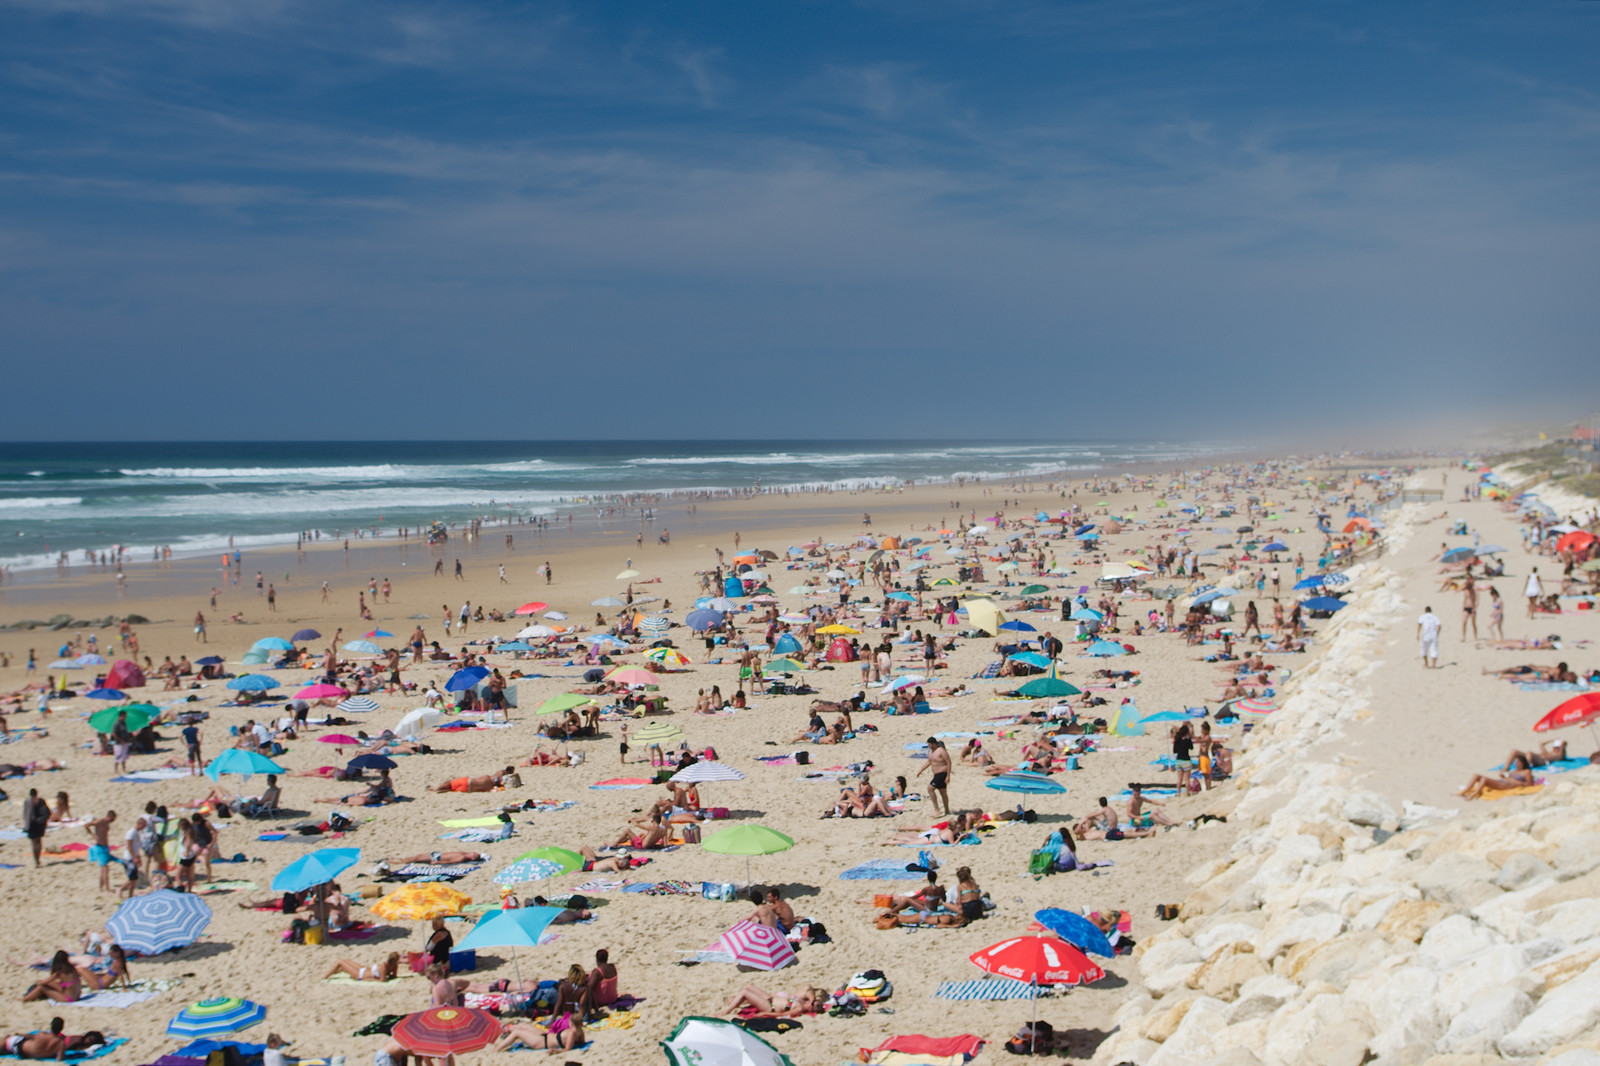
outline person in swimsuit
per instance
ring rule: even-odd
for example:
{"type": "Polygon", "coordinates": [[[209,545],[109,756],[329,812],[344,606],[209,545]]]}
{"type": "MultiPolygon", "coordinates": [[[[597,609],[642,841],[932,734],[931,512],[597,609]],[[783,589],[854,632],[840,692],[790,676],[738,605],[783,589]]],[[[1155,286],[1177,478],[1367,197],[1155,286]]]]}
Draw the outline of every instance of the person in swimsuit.
{"type": "Polygon", "coordinates": [[[571,1051],[584,1043],[586,1039],[581,1021],[574,1019],[569,1013],[554,1017],[548,1024],[549,1031],[544,1033],[530,1024],[514,1024],[505,1026],[502,1036],[491,1048],[496,1051],[507,1051],[519,1042],[533,1050],[548,1049],[552,1054],[562,1051],[571,1051]]]}
{"type": "Polygon", "coordinates": [[[581,846],[579,850],[585,860],[581,872],[625,872],[647,863],[649,859],[637,859],[626,852],[621,852],[615,855],[603,857],[587,846],[581,846]]]}
{"type": "Polygon", "coordinates": [[[83,997],[83,980],[77,968],[73,966],[66,950],[56,951],[52,959],[48,975],[28,989],[22,996],[22,1002],[35,1002],[47,999],[57,1003],[75,1002],[83,997]]]}
{"type": "Polygon", "coordinates": [[[1504,791],[1531,786],[1537,783],[1528,759],[1519,753],[1512,760],[1512,768],[1507,776],[1498,778],[1480,774],[1474,774],[1467,784],[1459,792],[1465,799],[1477,799],[1487,790],[1504,791]]]}
{"type": "Polygon", "coordinates": [[[982,917],[985,912],[982,900],[982,892],[972,875],[970,867],[962,866],[956,870],[959,908],[963,918],[970,922],[982,917]]]}
{"type": "Polygon", "coordinates": [[[64,1021],[61,1017],[53,1017],[48,1032],[6,1035],[0,1038],[0,1051],[24,1059],[64,1059],[67,1042],[63,1035],[64,1021]]]}
{"type": "Polygon", "coordinates": [[[435,963],[449,967],[450,955],[454,945],[453,937],[446,927],[443,918],[436,918],[432,920],[430,936],[425,944],[424,952],[435,963]]]}
{"type": "Polygon", "coordinates": [[[827,1002],[828,994],[820,988],[805,988],[792,995],[780,991],[771,993],[752,985],[747,985],[727,1002],[724,1010],[725,1014],[735,1014],[748,1007],[754,1009],[754,1017],[799,1017],[803,1015],[819,1013],[827,1002]]]}
{"type": "Polygon", "coordinates": [[[1519,757],[1525,760],[1528,765],[1535,768],[1547,766],[1551,763],[1565,760],[1568,756],[1567,741],[1544,741],[1537,751],[1527,751],[1513,750],[1504,765],[1500,768],[1502,772],[1510,771],[1519,757]]]}
{"type": "Polygon", "coordinates": [[[484,775],[451,779],[431,788],[430,791],[437,793],[469,793],[488,792],[500,786],[503,780],[516,774],[513,766],[507,766],[500,772],[493,775],[484,775]]]}
{"type": "Polygon", "coordinates": [[[397,856],[384,859],[383,864],[389,867],[398,867],[413,863],[421,863],[441,865],[455,865],[487,861],[489,857],[488,853],[465,851],[435,851],[429,853],[406,856],[397,856]]]}
{"type": "Polygon", "coordinates": [[[347,958],[337,960],[324,975],[323,981],[341,973],[345,974],[357,981],[372,981],[385,982],[393,980],[398,976],[400,957],[399,952],[392,952],[382,963],[370,966],[362,966],[347,958]]]}

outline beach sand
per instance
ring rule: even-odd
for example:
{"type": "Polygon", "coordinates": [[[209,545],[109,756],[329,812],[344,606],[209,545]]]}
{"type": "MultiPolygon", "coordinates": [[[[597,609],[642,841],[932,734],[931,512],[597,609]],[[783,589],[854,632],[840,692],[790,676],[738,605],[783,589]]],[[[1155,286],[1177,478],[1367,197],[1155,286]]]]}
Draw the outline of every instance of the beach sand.
{"type": "MultiPolygon", "coordinates": [[[[1135,940],[1158,930],[1154,906],[1183,899],[1188,871],[1224,855],[1235,836],[1221,821],[1143,839],[1079,844],[1080,857],[1114,866],[1034,880],[1025,873],[1029,854],[1053,827],[1089,814],[1100,795],[1117,799],[1127,782],[1172,779],[1150,762],[1170,749],[1165,722],[1134,738],[1101,737],[1102,748],[1061,778],[1068,794],[1028,798],[1038,823],[1001,825],[978,846],[937,849],[945,883],[965,864],[997,906],[985,919],[956,930],[875,930],[872,896],[915,887],[915,882],[841,881],[842,870],[870,859],[916,860],[917,849],[882,845],[892,831],[931,824],[932,805],[916,800],[895,820],[819,820],[836,795],[832,779],[806,779],[808,770],[872,759],[880,788],[902,773],[926,794],[908,745],[939,731],[984,731],[1017,707],[992,696],[1015,682],[971,680],[995,655],[993,638],[962,639],[936,683],[967,684],[972,693],[938,700],[932,717],[861,716],[879,730],[838,747],[788,744],[805,726],[810,696],[754,696],[748,710],[718,717],[689,714],[698,688],[737,688],[737,660],[707,665],[702,643],[671,630],[694,664],[659,681],[694,749],[710,746],[747,779],[703,789],[704,804],[731,808],[730,824],[761,823],[796,839],[793,850],[751,860],[755,883],[781,886],[797,914],[825,923],[832,943],[805,946],[796,965],[776,973],[742,973],[723,963],[676,964],[751,912],[749,905],[693,897],[600,892],[595,923],[562,927],[557,941],[519,954],[520,974],[554,978],[606,947],[620,968],[622,991],[643,998],[632,1028],[594,1032],[586,1061],[657,1062],[657,1044],[684,1015],[715,1014],[740,987],[838,989],[858,970],[882,969],[894,983],[893,999],[860,1018],[805,1018],[803,1030],[769,1038],[798,1064],[839,1062],[893,1034],[976,1035],[999,1042],[1030,1016],[1027,1002],[948,1002],[930,998],[940,982],[981,977],[967,955],[1026,930],[1039,907],[1127,910],[1135,940]],[[812,768],[756,761],[809,747],[812,768]]],[[[1155,492],[1092,493],[1076,482],[1076,499],[993,486],[774,498],[665,508],[637,544],[635,521],[584,522],[539,536],[523,526],[509,554],[499,526],[444,546],[445,576],[433,577],[430,549],[385,538],[310,550],[246,554],[239,586],[225,586],[215,612],[206,598],[219,579],[214,560],[130,566],[124,594],[100,571],[6,585],[0,624],[67,611],[80,618],[134,612],[157,621],[136,627],[143,655],[223,654],[231,670],[255,640],[310,627],[351,640],[373,627],[356,616],[356,596],[369,576],[393,583],[392,601],[374,606],[375,622],[402,642],[420,617],[429,639],[455,650],[463,638],[441,633],[441,614],[468,599],[508,611],[535,598],[569,614],[569,624],[594,623],[593,599],[624,593],[616,574],[632,559],[635,593],[670,599],[678,620],[701,592],[695,574],[734,554],[733,530],[745,549],[855,540],[867,511],[878,534],[931,536],[960,511],[1020,517],[1074,503],[1152,523],[1105,540],[1111,560],[1176,533],[1155,492]],[[253,584],[257,568],[277,585],[278,612],[271,616],[253,584]],[[188,621],[201,608],[210,620],[208,644],[197,644],[188,621]],[[549,585],[534,572],[547,559],[555,571],[549,585]],[[331,604],[320,603],[321,581],[332,585],[331,604]]],[[[370,987],[316,980],[337,956],[375,964],[391,950],[421,950],[426,927],[402,922],[366,939],[310,948],[280,942],[288,923],[276,913],[240,910],[240,898],[264,898],[277,871],[326,839],[256,840],[283,820],[222,822],[221,851],[248,861],[215,867],[214,878],[254,881],[259,890],[208,895],[215,919],[194,947],[133,964],[134,977],[183,978],[179,986],[127,1011],[15,1003],[36,975],[17,966],[3,989],[11,1031],[42,1026],[62,1012],[71,1031],[95,1027],[131,1038],[115,1061],[147,1061],[178,1046],[163,1026],[183,1005],[211,995],[239,995],[268,1005],[268,1020],[242,1037],[283,1033],[297,1055],[369,1056],[381,1040],[351,1034],[377,1017],[426,1007],[429,987],[418,977],[370,987]]],[[[576,684],[581,667],[495,655],[491,663],[550,675],[520,682],[511,728],[428,735],[434,754],[401,758],[393,779],[410,802],[355,813],[360,826],[335,843],[361,847],[362,861],[339,880],[356,894],[377,858],[460,846],[488,851],[492,860],[454,886],[484,904],[499,899],[491,875],[529,847],[599,845],[662,790],[593,790],[602,779],[650,776],[637,748],[620,766],[615,722],[600,739],[574,742],[581,766],[521,769],[522,787],[486,795],[430,794],[428,786],[461,775],[493,772],[538,744],[533,707],[576,684]],[[476,846],[441,840],[441,819],[475,817],[526,799],[576,800],[569,810],[519,814],[512,840],[476,846]]],[[[1444,620],[1449,671],[1421,672],[1408,637],[1434,569],[1425,560],[1438,536],[1426,525],[1384,565],[1408,575],[1396,612],[1370,655],[1381,698],[1360,730],[1320,739],[1362,761],[1374,790],[1445,805],[1453,785],[1529,737],[1523,719],[1554,701],[1478,675],[1480,665],[1554,658],[1481,650],[1452,640],[1460,594],[1430,597],[1444,620]],[[1440,714],[1471,727],[1441,729],[1440,714]]],[[[110,758],[93,754],[82,715],[103,705],[78,698],[56,704],[45,736],[24,732],[1,750],[7,762],[57,757],[68,769],[5,782],[12,823],[28,787],[70,792],[75,815],[118,810],[117,841],[149,799],[174,807],[211,789],[208,778],[110,784],[110,758]]],[[[15,961],[75,943],[117,908],[80,854],[32,869],[24,840],[0,845],[0,896],[16,919],[0,931],[4,956],[15,961]]],[[[1139,673],[1139,684],[1099,692],[1109,703],[1085,715],[1108,717],[1125,695],[1145,713],[1217,704],[1223,673],[1176,635],[1129,636],[1132,619],[1151,604],[1129,599],[1122,634],[1140,653],[1108,662],[1139,673]]],[[[1104,1032],[1141,977],[1130,959],[1101,960],[1113,978],[1041,1001],[1038,1013],[1058,1027],[1104,1032]]],[[[688,845],[654,858],[632,881],[744,882],[745,862],[688,845]]],[[[1256,524],[1306,555],[1310,574],[1322,543],[1297,476],[1263,492],[1282,517],[1256,524]]],[[[13,665],[0,676],[0,692],[22,687],[27,649],[37,648],[41,680],[66,633],[0,633],[13,665]]],[[[204,726],[207,759],[228,743],[227,730],[259,712],[217,706],[229,694],[217,681],[192,693],[211,716],[204,726]]],[[[1016,797],[986,789],[973,769],[958,766],[950,791],[956,808],[1014,808],[1016,797]]],[[[333,808],[315,801],[349,788],[313,778],[284,778],[284,807],[322,817],[333,808]]],[[[1043,580],[1055,595],[1094,583],[1100,564],[1063,541],[1046,547],[1077,573],[1043,580]]],[[[1178,822],[1232,810],[1238,790],[1228,785],[1167,803],[1178,822]]],[[[1516,546],[1516,528],[1490,502],[1459,503],[1438,507],[1483,522],[1485,538],[1516,546]]],[[[824,699],[844,699],[862,688],[857,664],[803,674],[824,699]]],[[[339,761],[312,733],[278,760],[292,772],[339,761]]],[[[420,699],[377,695],[381,708],[342,730],[389,728],[420,699]]],[[[814,602],[785,591],[813,574],[777,562],[770,581],[785,609],[814,602]]],[[[568,893],[593,875],[573,873],[522,887],[523,895],[568,893]]],[[[1069,643],[1063,676],[1079,686],[1107,660],[1078,658],[1069,643]]],[[[509,952],[478,956],[480,980],[514,975],[509,952]]],[[[1271,657],[1276,681],[1326,650],[1315,640],[1310,653],[1271,657]]],[[[173,728],[161,753],[132,758],[134,771],[183,756],[173,728]]],[[[465,638],[511,637],[523,622],[472,624],[465,638]]],[[[1507,635],[1528,635],[1518,598],[1508,593],[1507,635]]],[[[407,666],[406,679],[442,683],[450,668],[407,666]]],[[[1593,616],[1561,620],[1562,631],[1593,636],[1593,616]]],[[[47,845],[88,841],[81,828],[51,832],[47,845]]],[[[1001,761],[1020,750],[1021,739],[987,740],[1001,761]]],[[[1069,633],[1053,615],[1021,616],[1042,630],[1069,633]]],[[[11,729],[40,725],[31,698],[11,729]]],[[[282,671],[283,692],[292,693],[310,672],[282,671]]],[[[178,697],[154,685],[133,695],[163,703],[178,697]]],[[[1280,563],[1286,599],[1295,568],[1280,563]]]]}

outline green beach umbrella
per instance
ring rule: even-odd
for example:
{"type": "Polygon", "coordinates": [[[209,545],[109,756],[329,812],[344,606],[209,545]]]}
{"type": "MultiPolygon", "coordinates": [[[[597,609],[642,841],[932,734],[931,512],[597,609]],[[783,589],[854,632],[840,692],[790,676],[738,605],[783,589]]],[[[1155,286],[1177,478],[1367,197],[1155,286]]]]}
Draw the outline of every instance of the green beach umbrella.
{"type": "Polygon", "coordinates": [[[564,872],[574,872],[582,869],[585,860],[581,854],[567,849],[551,846],[542,846],[526,852],[516,857],[515,862],[531,859],[540,859],[558,864],[562,867],[564,872]]]}
{"type": "Polygon", "coordinates": [[[1025,596],[1029,596],[1043,594],[1049,591],[1048,587],[1040,584],[1030,584],[1021,589],[1018,595],[1025,596]]]}
{"type": "Polygon", "coordinates": [[[160,710],[152,705],[144,704],[131,704],[124,706],[110,707],[95,713],[88,718],[88,723],[96,732],[109,734],[115,727],[118,717],[123,714],[127,714],[127,724],[129,729],[136,732],[142,729],[160,716],[160,710]]]}
{"type": "Polygon", "coordinates": [[[595,702],[593,697],[574,693],[564,693],[551,698],[543,702],[536,710],[537,715],[560,713],[595,702]]]}
{"type": "Polygon", "coordinates": [[[761,825],[741,825],[727,828],[706,837],[702,844],[702,849],[719,854],[745,856],[747,861],[747,886],[750,881],[750,856],[783,852],[791,848],[796,844],[791,837],[761,825]]]}
{"type": "Polygon", "coordinates": [[[787,657],[772,660],[763,667],[763,673],[790,673],[805,670],[805,665],[787,657]]]}

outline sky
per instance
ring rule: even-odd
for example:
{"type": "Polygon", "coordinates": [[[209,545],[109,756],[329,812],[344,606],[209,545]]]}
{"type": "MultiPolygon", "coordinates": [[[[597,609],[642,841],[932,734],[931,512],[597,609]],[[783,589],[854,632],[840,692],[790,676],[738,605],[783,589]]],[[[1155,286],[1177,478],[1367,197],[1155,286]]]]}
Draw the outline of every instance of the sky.
{"type": "Polygon", "coordinates": [[[1216,436],[1319,426],[1401,427],[1425,418],[1587,413],[1600,405],[1600,2],[1106,0],[1041,4],[913,0],[793,3],[352,3],[336,0],[0,0],[0,342],[8,403],[0,439],[691,438],[1216,436]]]}

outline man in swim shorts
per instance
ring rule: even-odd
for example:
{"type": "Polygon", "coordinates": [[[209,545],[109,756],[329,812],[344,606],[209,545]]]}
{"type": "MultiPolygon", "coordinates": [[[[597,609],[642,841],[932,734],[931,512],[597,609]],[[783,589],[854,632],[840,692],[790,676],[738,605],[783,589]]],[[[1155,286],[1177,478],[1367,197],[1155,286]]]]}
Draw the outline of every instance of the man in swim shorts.
{"type": "Polygon", "coordinates": [[[952,814],[947,793],[947,787],[952,768],[951,759],[945,746],[938,738],[930,736],[927,741],[929,754],[927,764],[918,771],[916,776],[920,777],[922,773],[931,771],[929,790],[934,800],[935,814],[940,813],[941,802],[943,807],[942,813],[948,817],[952,814]]]}
{"type": "Polygon", "coordinates": [[[111,856],[108,836],[110,827],[117,817],[115,810],[109,810],[103,817],[91,821],[85,828],[94,841],[89,848],[89,861],[99,867],[99,882],[101,890],[109,893],[113,891],[109,878],[109,867],[111,856]]]}
{"type": "Polygon", "coordinates": [[[497,774],[472,777],[463,777],[449,780],[431,788],[430,791],[437,793],[469,793],[488,792],[501,785],[504,779],[515,774],[514,767],[508,766],[497,774]]]}

